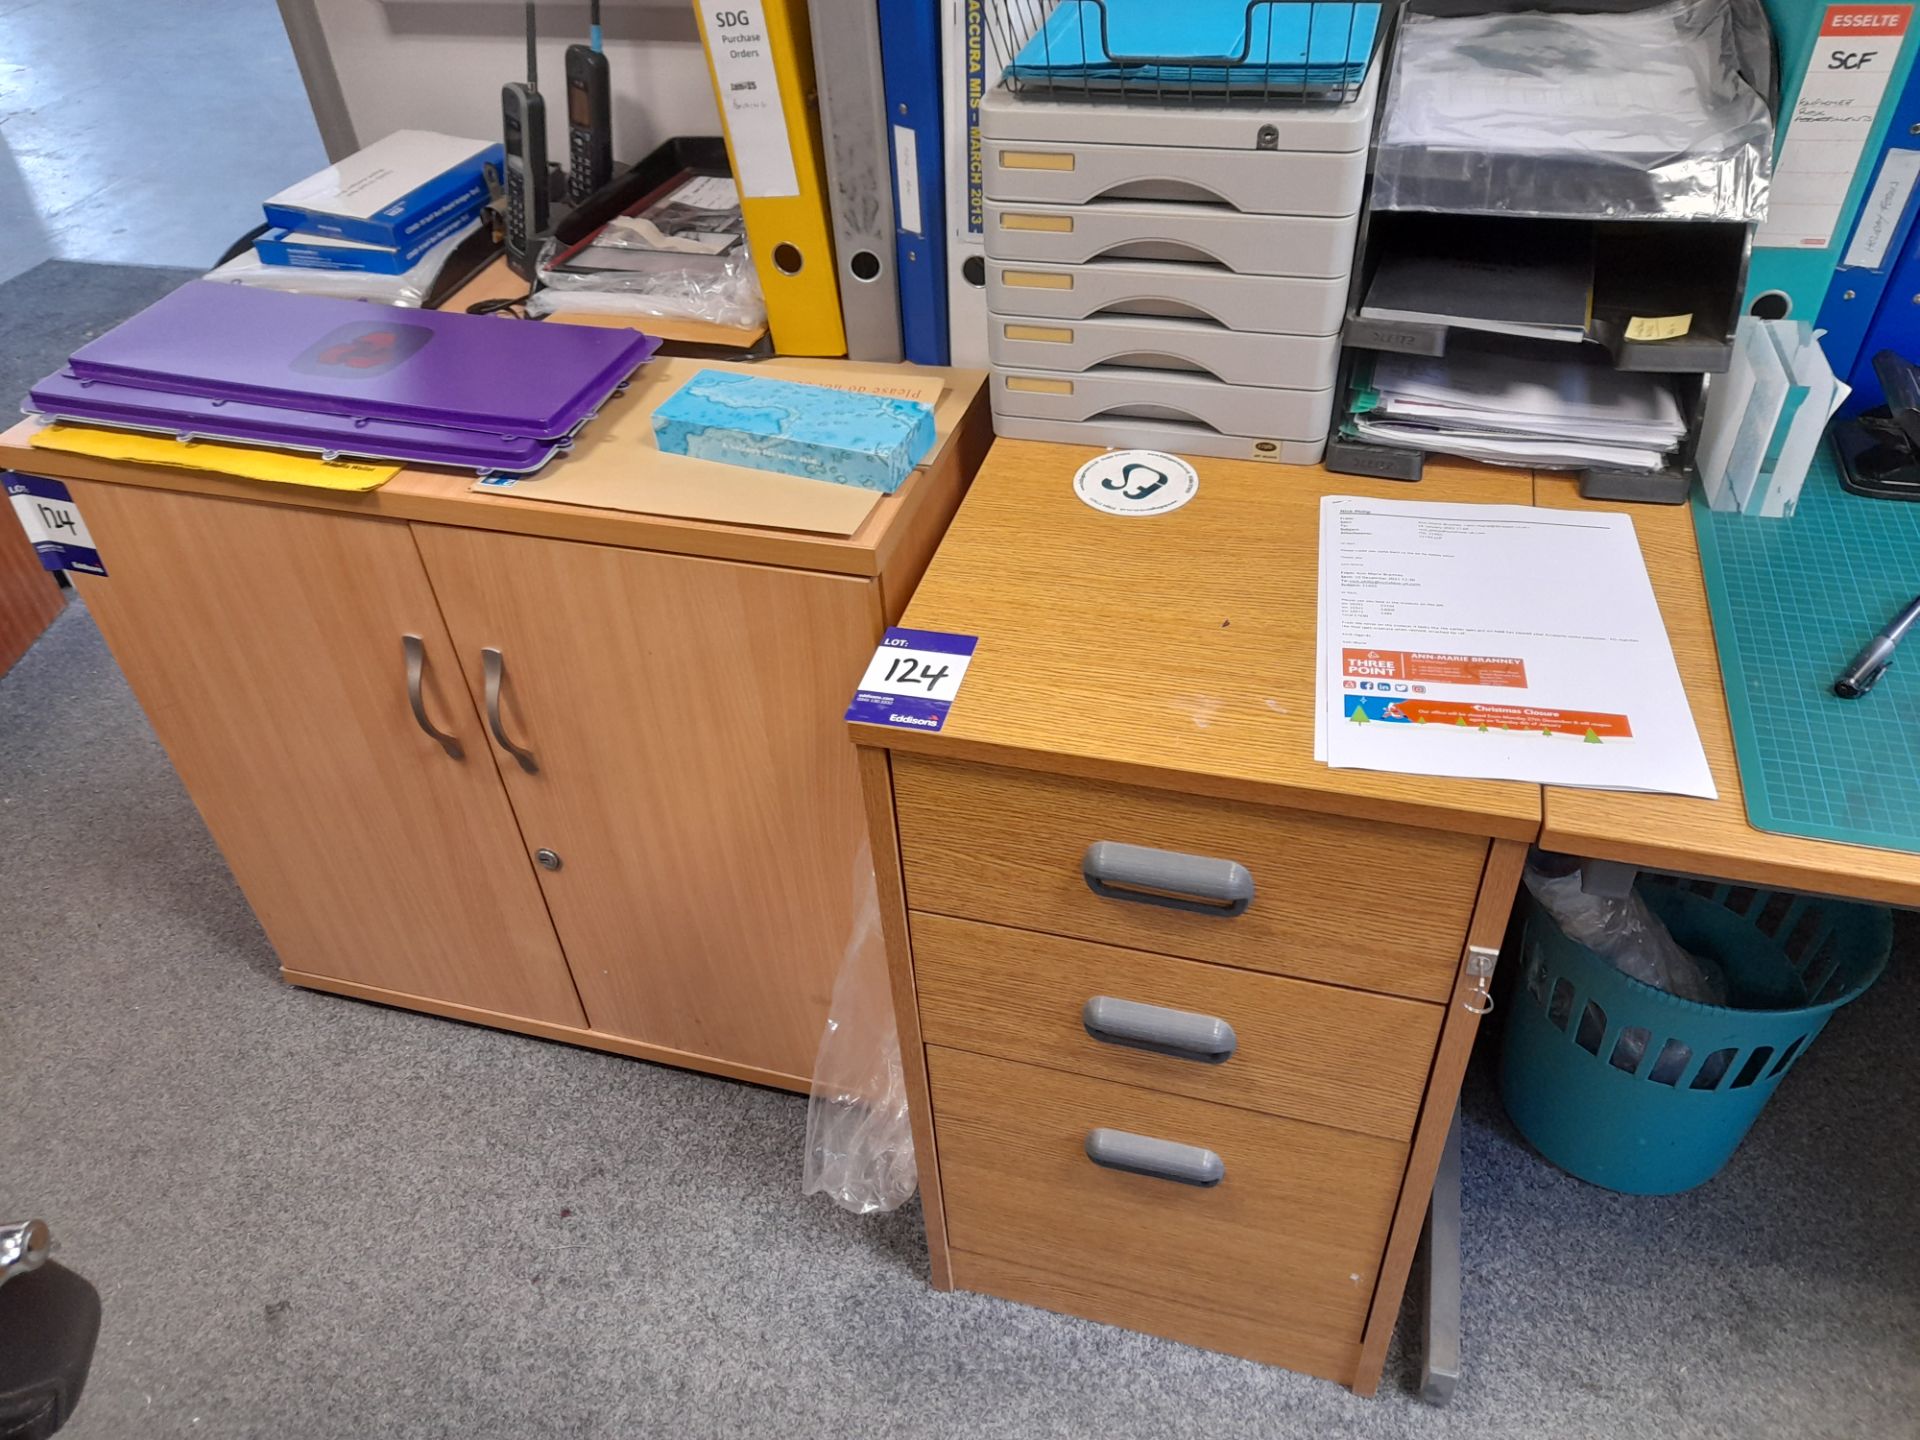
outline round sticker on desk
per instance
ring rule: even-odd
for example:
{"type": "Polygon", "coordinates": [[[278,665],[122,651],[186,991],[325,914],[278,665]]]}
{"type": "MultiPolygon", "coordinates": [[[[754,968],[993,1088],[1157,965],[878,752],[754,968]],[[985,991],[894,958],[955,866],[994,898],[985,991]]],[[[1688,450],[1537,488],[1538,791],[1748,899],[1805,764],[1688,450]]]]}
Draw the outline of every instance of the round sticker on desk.
{"type": "Polygon", "coordinates": [[[1129,516],[1155,516],[1178,509],[1194,497],[1198,487],[1198,474],[1187,462],[1166,453],[1139,449],[1111,451],[1084,464],[1074,478],[1075,493],[1089,506],[1111,514],[1129,516]]]}

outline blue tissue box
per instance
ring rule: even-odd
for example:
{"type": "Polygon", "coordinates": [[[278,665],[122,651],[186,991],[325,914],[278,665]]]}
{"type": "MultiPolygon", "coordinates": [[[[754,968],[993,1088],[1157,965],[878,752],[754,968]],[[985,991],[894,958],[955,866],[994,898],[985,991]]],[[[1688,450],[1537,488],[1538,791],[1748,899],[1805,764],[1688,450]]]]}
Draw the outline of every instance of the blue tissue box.
{"type": "Polygon", "coordinates": [[[652,420],[661,451],[890,493],[895,492],[935,443],[934,411],[926,404],[737,372],[701,371],[657,407],[652,420]]]}

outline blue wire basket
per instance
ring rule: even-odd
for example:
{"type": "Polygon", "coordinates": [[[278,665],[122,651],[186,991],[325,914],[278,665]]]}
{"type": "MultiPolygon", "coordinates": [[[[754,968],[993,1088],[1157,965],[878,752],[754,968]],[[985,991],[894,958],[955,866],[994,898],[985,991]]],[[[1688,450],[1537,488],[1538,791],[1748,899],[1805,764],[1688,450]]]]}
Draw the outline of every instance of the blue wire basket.
{"type": "Polygon", "coordinates": [[[997,56],[1012,56],[1001,77],[1010,91],[1125,103],[1270,104],[1287,101],[1332,104],[1353,101],[1365,82],[1379,26],[1381,5],[1353,0],[986,0],[987,45],[997,56]]]}
{"type": "Polygon", "coordinates": [[[1657,881],[1641,885],[1641,895],[1683,948],[1723,971],[1733,1005],[1722,1007],[1684,1000],[1629,977],[1593,951],[1569,938],[1530,896],[1523,940],[1523,981],[1507,1018],[1500,1083],[1506,1110],[1524,1137],[1548,1160],[1583,1180],[1627,1194],[1670,1194],[1690,1189],[1713,1177],[1730,1159],[1785,1075],[1799,1063],[1834,1011],[1866,991],[1885,967],[1891,946],[1892,914],[1883,908],[1697,882],[1657,881]]]}

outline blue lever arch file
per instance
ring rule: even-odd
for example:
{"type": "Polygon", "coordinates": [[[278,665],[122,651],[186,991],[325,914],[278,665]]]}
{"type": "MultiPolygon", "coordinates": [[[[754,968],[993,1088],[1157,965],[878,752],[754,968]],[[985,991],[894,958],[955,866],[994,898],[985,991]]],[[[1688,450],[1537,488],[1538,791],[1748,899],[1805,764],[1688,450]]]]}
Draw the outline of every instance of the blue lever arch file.
{"type": "Polygon", "coordinates": [[[893,174],[896,226],[896,270],[899,280],[903,348],[907,361],[928,365],[947,365],[950,351],[947,306],[945,194],[941,115],[940,0],[879,0],[883,73],[893,174]]]}

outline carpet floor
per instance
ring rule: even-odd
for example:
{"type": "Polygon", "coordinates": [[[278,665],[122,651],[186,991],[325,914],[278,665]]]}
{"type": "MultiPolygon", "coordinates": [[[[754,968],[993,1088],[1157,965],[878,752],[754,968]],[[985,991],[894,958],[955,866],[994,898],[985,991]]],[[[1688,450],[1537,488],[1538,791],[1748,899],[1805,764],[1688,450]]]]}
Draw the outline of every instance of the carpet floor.
{"type": "MultiPolygon", "coordinates": [[[[1453,1406],[1435,1411],[1413,1397],[1414,1357],[1398,1345],[1379,1397],[1360,1401],[1335,1385],[996,1300],[930,1290],[918,1208],[861,1220],[798,1193],[802,1098],[290,988],[84,608],[73,604],[0,688],[0,1218],[42,1215],[104,1299],[104,1328],[74,1440],[177,1437],[1078,1437],[1399,1437],[1907,1440],[1920,1435],[1920,1159],[1910,1147],[1920,1079],[1909,1038],[1920,1028],[1920,931],[1903,916],[1894,963],[1876,989],[1832,1021],[1721,1177],[1687,1196],[1636,1200],[1583,1185],[1542,1162],[1506,1124],[1482,1054],[1465,1095],[1464,1379],[1453,1406]]],[[[38,270],[0,289],[0,395],[53,368],[80,335],[7,299],[38,270]]],[[[169,272],[105,277],[65,314],[83,328],[155,297],[169,272]]]]}

